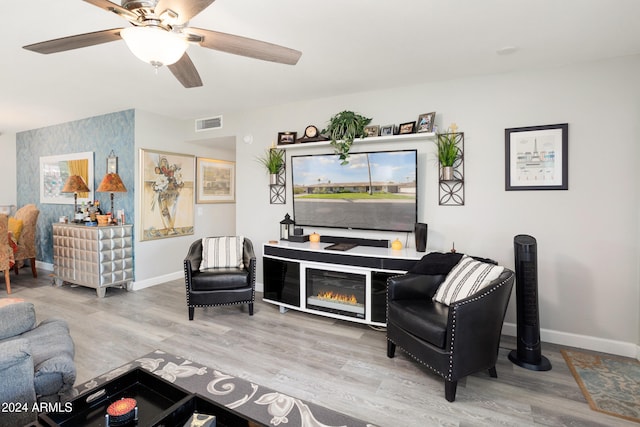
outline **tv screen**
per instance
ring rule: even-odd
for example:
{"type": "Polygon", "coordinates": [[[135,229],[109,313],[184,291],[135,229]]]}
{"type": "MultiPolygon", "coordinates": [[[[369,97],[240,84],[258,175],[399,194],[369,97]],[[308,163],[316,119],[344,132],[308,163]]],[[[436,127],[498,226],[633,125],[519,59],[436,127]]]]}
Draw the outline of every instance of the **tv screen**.
{"type": "Polygon", "coordinates": [[[400,150],[349,154],[348,165],[342,165],[339,156],[333,154],[292,156],[291,161],[293,189],[293,201],[294,219],[297,226],[308,226],[389,231],[412,231],[417,220],[417,150],[400,150]]]}

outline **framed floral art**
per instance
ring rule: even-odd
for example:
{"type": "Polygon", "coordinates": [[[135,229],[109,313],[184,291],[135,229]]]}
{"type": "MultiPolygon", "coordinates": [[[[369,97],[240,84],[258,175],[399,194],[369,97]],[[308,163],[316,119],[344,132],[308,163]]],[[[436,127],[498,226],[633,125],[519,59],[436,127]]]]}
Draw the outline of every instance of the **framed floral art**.
{"type": "Polygon", "coordinates": [[[153,240],[194,234],[194,220],[195,156],[143,149],[139,149],[141,198],[140,202],[141,222],[141,241],[153,240]]]}

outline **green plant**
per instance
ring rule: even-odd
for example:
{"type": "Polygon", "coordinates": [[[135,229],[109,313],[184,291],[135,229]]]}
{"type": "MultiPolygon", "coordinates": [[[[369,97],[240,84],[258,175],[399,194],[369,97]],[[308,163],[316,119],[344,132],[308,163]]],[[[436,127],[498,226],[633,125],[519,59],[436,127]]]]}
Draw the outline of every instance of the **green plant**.
{"type": "Polygon", "coordinates": [[[282,168],[284,164],[285,160],[285,151],[274,148],[270,148],[265,151],[265,155],[262,157],[258,157],[257,159],[267,170],[271,174],[278,174],[282,168]]]}
{"type": "Polygon", "coordinates": [[[351,111],[343,111],[331,117],[326,128],[321,133],[329,135],[330,143],[334,148],[335,154],[339,155],[342,165],[348,164],[348,159],[351,146],[355,138],[362,138],[367,137],[363,129],[371,122],[372,118],[367,118],[351,111]]]}
{"type": "Polygon", "coordinates": [[[442,167],[449,167],[453,166],[459,155],[459,151],[456,143],[458,139],[458,134],[454,133],[446,132],[448,133],[437,134],[437,151],[438,159],[442,167]]]}

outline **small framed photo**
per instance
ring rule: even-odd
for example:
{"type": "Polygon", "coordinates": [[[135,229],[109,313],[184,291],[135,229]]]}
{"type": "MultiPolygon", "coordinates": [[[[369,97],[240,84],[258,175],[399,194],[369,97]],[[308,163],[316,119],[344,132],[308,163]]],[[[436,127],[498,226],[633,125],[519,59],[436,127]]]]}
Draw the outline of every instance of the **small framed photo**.
{"type": "Polygon", "coordinates": [[[409,134],[414,133],[416,124],[415,120],[411,122],[403,123],[399,125],[399,134],[409,134]]]}
{"type": "Polygon", "coordinates": [[[379,136],[380,132],[380,126],[378,125],[372,125],[368,126],[364,126],[364,132],[367,137],[375,137],[379,136]]]}
{"type": "Polygon", "coordinates": [[[515,128],[505,129],[505,191],[522,190],[568,190],[568,123],[560,124],[515,128]]]}
{"type": "Polygon", "coordinates": [[[107,174],[112,173],[117,173],[118,169],[118,158],[112,150],[110,154],[107,158],[106,163],[107,167],[106,168],[106,172],[107,174]]]}
{"type": "Polygon", "coordinates": [[[291,144],[295,143],[297,134],[297,132],[279,132],[278,135],[277,144],[280,145],[284,145],[291,144]]]}
{"type": "Polygon", "coordinates": [[[395,127],[395,125],[384,125],[386,126],[382,126],[380,130],[380,136],[389,136],[394,135],[395,127]]]}
{"type": "Polygon", "coordinates": [[[417,133],[426,132],[433,132],[433,128],[435,119],[435,112],[432,112],[419,115],[417,123],[417,133]]]}

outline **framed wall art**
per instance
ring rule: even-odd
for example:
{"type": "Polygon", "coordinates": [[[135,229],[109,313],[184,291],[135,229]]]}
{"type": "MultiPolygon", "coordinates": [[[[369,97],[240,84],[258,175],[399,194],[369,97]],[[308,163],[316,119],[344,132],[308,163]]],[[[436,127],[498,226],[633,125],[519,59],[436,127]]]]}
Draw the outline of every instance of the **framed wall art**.
{"type": "Polygon", "coordinates": [[[140,195],[141,241],[153,240],[194,234],[194,224],[195,156],[182,154],[140,149],[139,155],[140,165],[140,195]]]}
{"type": "Polygon", "coordinates": [[[196,162],[197,182],[196,203],[200,204],[205,203],[235,203],[235,162],[197,157],[196,162]]]}
{"type": "Polygon", "coordinates": [[[61,192],[69,176],[78,175],[82,177],[90,191],[89,193],[78,193],[78,204],[85,202],[93,201],[94,179],[94,156],[93,152],[77,153],[40,157],[40,178],[39,182],[40,190],[40,203],[47,204],[74,204],[74,194],[61,192]]]}
{"type": "Polygon", "coordinates": [[[568,123],[560,124],[526,127],[505,129],[505,191],[522,190],[568,190],[568,123]]]}

